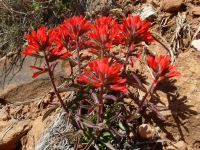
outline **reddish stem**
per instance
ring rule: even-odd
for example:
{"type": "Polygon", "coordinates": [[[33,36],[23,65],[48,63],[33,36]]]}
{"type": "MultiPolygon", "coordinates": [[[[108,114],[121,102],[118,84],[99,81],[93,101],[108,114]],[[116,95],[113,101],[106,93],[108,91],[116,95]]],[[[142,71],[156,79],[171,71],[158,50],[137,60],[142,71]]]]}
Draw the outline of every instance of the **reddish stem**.
{"type": "Polygon", "coordinates": [[[78,40],[77,38],[76,42],[77,56],[78,65],[79,77],[81,75],[81,71],[80,60],[79,51],[78,40]]]}
{"type": "Polygon", "coordinates": [[[99,102],[100,106],[98,110],[97,119],[97,124],[101,123],[100,122],[100,117],[103,111],[103,85],[101,85],[100,90],[100,98],[99,102]]]}
{"type": "Polygon", "coordinates": [[[45,52],[44,51],[45,60],[47,68],[48,68],[48,72],[51,83],[55,93],[57,96],[61,104],[61,105],[66,112],[69,113],[69,111],[67,107],[65,106],[63,101],[60,95],[61,94],[59,94],[54,81],[53,77],[53,73],[49,64],[47,56],[45,52]]]}
{"type": "Polygon", "coordinates": [[[138,109],[137,107],[136,113],[139,113],[141,110],[146,99],[148,95],[151,91],[154,85],[154,80],[149,87],[146,94],[145,94],[140,103],[138,109]]]}
{"type": "Polygon", "coordinates": [[[132,41],[131,39],[131,41],[128,45],[128,50],[126,54],[126,59],[124,65],[123,72],[122,73],[122,77],[124,77],[126,72],[126,68],[128,63],[129,54],[132,41]]]}

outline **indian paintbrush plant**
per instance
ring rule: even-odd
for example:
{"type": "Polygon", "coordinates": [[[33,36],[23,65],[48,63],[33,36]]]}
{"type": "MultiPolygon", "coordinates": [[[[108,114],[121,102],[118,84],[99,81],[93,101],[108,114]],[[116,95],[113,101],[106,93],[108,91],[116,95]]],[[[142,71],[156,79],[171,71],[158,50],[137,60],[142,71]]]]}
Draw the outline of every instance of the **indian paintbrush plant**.
{"type": "Polygon", "coordinates": [[[156,106],[148,101],[147,98],[151,93],[152,89],[162,80],[165,80],[174,76],[178,76],[181,74],[175,71],[176,66],[170,64],[170,55],[163,56],[161,55],[152,56],[147,54],[147,64],[153,77],[152,82],[146,90],[139,78],[133,71],[128,71],[128,65],[134,66],[135,61],[134,57],[140,55],[134,51],[136,47],[141,46],[141,42],[155,42],[149,30],[151,23],[141,19],[139,15],[133,16],[129,14],[127,18],[122,19],[121,24],[118,23],[109,16],[107,17],[101,16],[91,23],[81,16],[75,16],[66,20],[55,28],[48,30],[43,25],[37,30],[32,30],[29,34],[25,35],[28,41],[28,45],[22,54],[44,59],[45,63],[45,67],[29,66],[37,70],[32,77],[35,78],[41,74],[48,73],[54,91],[59,101],[61,106],[66,113],[66,119],[73,127],[70,132],[65,133],[70,142],[74,144],[74,149],[88,149],[92,148],[101,149],[117,149],[117,140],[126,138],[128,132],[135,130],[138,124],[138,118],[141,118],[146,107],[158,114],[160,119],[165,120],[165,117],[159,112],[160,108],[165,109],[168,107],[162,106],[163,107],[156,106]],[[58,63],[58,59],[63,59],[70,62],[71,75],[65,79],[65,87],[57,88],[55,84],[54,69],[58,63]],[[131,98],[132,93],[129,87],[134,87],[145,92],[144,96],[140,99],[132,99],[139,105],[132,111],[128,111],[124,104],[124,98],[131,98]],[[67,91],[74,91],[75,97],[69,101],[62,98],[60,94],[67,91]],[[112,47],[116,45],[122,45],[127,48],[121,53],[111,51],[112,47]],[[82,58],[83,51],[87,51],[93,55],[86,64],[82,58]]]}

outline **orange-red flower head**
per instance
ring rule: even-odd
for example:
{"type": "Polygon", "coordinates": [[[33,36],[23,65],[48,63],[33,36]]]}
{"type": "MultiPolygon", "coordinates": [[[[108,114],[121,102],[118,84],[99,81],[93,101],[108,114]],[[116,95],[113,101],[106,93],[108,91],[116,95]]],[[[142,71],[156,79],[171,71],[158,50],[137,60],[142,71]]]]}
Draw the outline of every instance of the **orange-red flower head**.
{"type": "Polygon", "coordinates": [[[68,34],[64,28],[64,27],[63,23],[62,25],[60,25],[52,31],[52,39],[57,45],[61,45],[66,48],[68,49],[69,45],[71,38],[70,40],[70,35],[68,34]]]}
{"type": "Polygon", "coordinates": [[[95,20],[92,31],[87,33],[87,34],[91,39],[91,43],[92,47],[93,47],[98,50],[103,49],[107,49],[111,48],[111,47],[113,43],[116,39],[116,37],[119,33],[120,31],[120,27],[118,23],[113,20],[110,16],[108,17],[100,16],[99,18],[95,20]]]}
{"type": "Polygon", "coordinates": [[[33,30],[32,30],[30,34],[26,34],[25,36],[28,40],[28,45],[24,51],[23,50],[22,54],[27,55],[33,56],[36,57],[41,57],[41,53],[39,52],[42,52],[50,48],[51,44],[51,42],[50,42],[48,34],[47,34],[45,26],[41,26],[37,31],[33,30]]]}
{"type": "Polygon", "coordinates": [[[174,76],[179,76],[181,75],[180,72],[177,72],[175,71],[176,67],[175,65],[171,65],[169,64],[170,60],[170,56],[168,55],[164,56],[160,55],[158,56],[156,55],[155,57],[148,55],[147,62],[149,66],[152,70],[152,73],[155,79],[155,83],[156,83],[161,80],[164,80],[166,78],[170,78],[174,76]]]}
{"type": "Polygon", "coordinates": [[[149,26],[150,28],[151,23],[146,21],[147,20],[141,20],[140,16],[138,15],[132,16],[134,15],[129,14],[127,18],[122,19],[122,31],[120,35],[120,39],[121,38],[123,43],[126,44],[137,44],[143,41],[148,42],[153,42],[154,40],[149,31],[149,26]]]}
{"type": "Polygon", "coordinates": [[[90,69],[84,69],[84,74],[81,74],[79,78],[77,78],[77,81],[87,83],[93,86],[98,87],[102,85],[107,89],[117,90],[118,91],[127,92],[127,89],[125,85],[126,79],[124,79],[120,78],[119,74],[118,74],[120,70],[122,67],[122,65],[116,62],[111,65],[109,65],[107,57],[102,59],[98,59],[88,63],[88,67],[89,65],[90,69]]]}
{"type": "Polygon", "coordinates": [[[82,15],[80,16],[73,16],[73,17],[68,19],[64,21],[63,25],[63,29],[69,34],[72,39],[76,39],[78,37],[82,35],[88,31],[92,28],[92,25],[88,23],[88,21],[82,17],[82,15]]]}
{"type": "Polygon", "coordinates": [[[53,42],[56,42],[57,39],[58,41],[59,33],[55,31],[57,30],[52,30],[46,31],[46,30],[45,26],[41,26],[37,31],[32,30],[30,34],[26,34],[25,36],[28,40],[28,45],[24,51],[22,51],[22,54],[26,55],[30,55],[30,56],[42,58],[46,55],[48,56],[49,61],[55,60],[60,58],[64,58],[72,55],[65,49],[63,47],[61,44],[56,45],[52,45],[53,42]]]}

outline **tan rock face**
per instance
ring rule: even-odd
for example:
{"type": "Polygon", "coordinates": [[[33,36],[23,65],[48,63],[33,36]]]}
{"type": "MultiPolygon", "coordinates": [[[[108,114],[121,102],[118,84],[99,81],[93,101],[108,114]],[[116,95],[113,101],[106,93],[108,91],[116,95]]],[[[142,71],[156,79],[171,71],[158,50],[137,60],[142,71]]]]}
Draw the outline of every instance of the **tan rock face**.
{"type": "Polygon", "coordinates": [[[200,7],[194,7],[192,10],[193,15],[197,15],[200,16],[200,7]]]}
{"type": "MultiPolygon", "coordinates": [[[[21,102],[30,99],[38,98],[38,97],[42,96],[49,91],[49,87],[51,87],[51,84],[49,80],[48,74],[44,74],[34,79],[32,77],[32,73],[36,71],[28,66],[33,65],[36,62],[35,66],[44,66],[44,62],[38,58],[37,62],[34,57],[26,57],[23,62],[22,67],[21,69],[17,69],[19,68],[13,66],[15,69],[10,72],[14,71],[13,72],[13,73],[8,74],[5,79],[5,82],[4,80],[5,72],[5,68],[3,67],[5,62],[5,58],[1,58],[0,61],[0,72],[2,72],[3,76],[1,79],[3,79],[1,84],[5,84],[3,89],[0,85],[0,99],[5,100],[11,103],[14,103],[15,101],[19,101],[21,102]]],[[[66,75],[61,73],[63,72],[61,67],[62,61],[60,61],[56,67],[54,73],[56,78],[56,86],[60,82],[59,77],[60,76],[64,76],[66,75]]],[[[12,59],[8,59],[7,62],[7,68],[11,68],[12,66],[12,59]]],[[[16,64],[20,64],[20,61],[17,61],[16,64]]],[[[23,57],[25,56],[18,56],[24,58],[23,57]]],[[[16,57],[18,57],[17,56],[13,56],[16,57]]]]}
{"type": "Polygon", "coordinates": [[[6,109],[2,109],[1,111],[0,109],[0,120],[5,121],[7,121],[9,119],[9,115],[7,110],[6,109]]]}
{"type": "Polygon", "coordinates": [[[176,149],[184,150],[188,150],[186,143],[182,141],[180,141],[175,144],[173,145],[175,146],[170,146],[166,147],[166,150],[178,150],[176,149]]]}
{"type": "Polygon", "coordinates": [[[164,0],[163,3],[163,8],[166,12],[170,12],[177,11],[180,7],[183,1],[184,0],[164,0]]]}
{"type": "MultiPolygon", "coordinates": [[[[0,134],[1,135],[0,144],[0,150],[13,150],[20,144],[20,140],[22,136],[23,136],[30,130],[31,126],[30,124],[30,120],[26,120],[20,121],[12,120],[10,121],[9,121],[7,126],[6,127],[4,126],[5,127],[0,134]]],[[[0,127],[2,123],[4,123],[5,122],[1,122],[0,127]]]]}
{"type": "Polygon", "coordinates": [[[146,124],[143,124],[139,126],[138,130],[138,134],[143,138],[151,138],[152,137],[154,132],[150,125],[146,124]]]}
{"type": "Polygon", "coordinates": [[[42,132],[44,129],[46,125],[46,120],[44,121],[42,121],[42,116],[39,117],[35,120],[33,121],[31,130],[28,133],[21,141],[22,145],[22,149],[25,150],[30,150],[34,149],[34,148],[38,143],[42,134],[42,132]],[[34,138],[34,143],[33,141],[34,138]]]}
{"type": "Polygon", "coordinates": [[[176,58],[176,63],[178,67],[177,71],[181,72],[181,77],[175,77],[173,82],[171,79],[171,85],[166,88],[166,83],[163,83],[157,86],[156,92],[159,96],[162,103],[169,107],[169,110],[160,112],[168,119],[164,122],[159,120],[157,114],[150,112],[145,117],[145,122],[153,122],[153,126],[159,126],[164,133],[163,139],[167,139],[171,136],[174,139],[171,141],[176,141],[180,139],[184,139],[188,144],[188,149],[192,149],[196,150],[199,149],[200,142],[199,141],[200,121],[199,122],[200,114],[200,108],[199,110],[200,104],[200,80],[199,76],[200,68],[200,52],[195,50],[191,48],[188,52],[181,53],[177,59],[176,58]]]}

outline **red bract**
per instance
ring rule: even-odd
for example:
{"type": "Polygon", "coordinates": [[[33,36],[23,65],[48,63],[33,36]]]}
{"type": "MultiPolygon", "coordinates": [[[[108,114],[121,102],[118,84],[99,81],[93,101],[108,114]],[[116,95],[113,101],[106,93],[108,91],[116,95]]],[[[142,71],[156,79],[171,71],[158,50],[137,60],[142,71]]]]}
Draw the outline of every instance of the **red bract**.
{"type": "Polygon", "coordinates": [[[49,70],[46,68],[41,68],[34,66],[30,66],[30,68],[36,69],[40,71],[38,71],[33,73],[33,74],[32,78],[35,78],[41,74],[45,73],[49,70]]]}
{"type": "Polygon", "coordinates": [[[71,53],[65,48],[61,45],[57,45],[56,47],[52,48],[49,52],[50,55],[48,59],[50,63],[51,62],[54,61],[58,59],[62,59],[67,57],[72,55],[71,54],[71,53]]]}
{"type": "Polygon", "coordinates": [[[30,34],[26,34],[25,36],[28,40],[28,45],[26,49],[22,52],[22,54],[27,55],[33,56],[36,57],[43,57],[42,53],[39,53],[44,51],[50,49],[51,43],[49,39],[48,32],[47,34],[45,26],[41,26],[37,31],[32,30],[30,34]]]}
{"type": "Polygon", "coordinates": [[[163,56],[162,55],[158,56],[156,55],[155,57],[148,55],[147,62],[149,66],[152,70],[152,73],[155,78],[155,83],[159,82],[157,81],[164,80],[166,78],[170,78],[174,76],[179,76],[181,75],[180,72],[177,72],[175,71],[176,67],[175,65],[171,65],[169,64],[170,58],[170,56],[169,55],[163,56]]]}
{"type": "Polygon", "coordinates": [[[119,33],[120,31],[120,27],[110,16],[108,17],[104,17],[100,16],[99,18],[95,20],[94,24],[93,31],[87,33],[88,36],[92,39],[91,42],[92,46],[94,46],[94,48],[99,50],[100,49],[107,49],[111,48],[112,44],[116,39],[116,37],[119,33]]]}
{"type": "Polygon", "coordinates": [[[148,42],[153,42],[154,40],[151,35],[149,31],[149,28],[151,24],[152,23],[148,22],[145,20],[142,21],[139,15],[137,15],[133,16],[129,14],[127,18],[122,19],[122,31],[119,37],[120,38],[122,39],[123,44],[129,44],[129,45],[133,44],[137,44],[143,41],[148,42]]]}
{"type": "Polygon", "coordinates": [[[64,25],[62,25],[58,26],[57,28],[55,28],[53,32],[56,32],[54,33],[55,35],[52,39],[57,45],[61,45],[68,49],[68,48],[70,41],[70,36],[65,30],[63,26],[64,25]]]}
{"type": "Polygon", "coordinates": [[[127,89],[125,85],[126,79],[122,79],[118,74],[120,70],[122,67],[122,65],[116,62],[114,63],[110,66],[107,58],[102,58],[104,59],[98,59],[88,63],[90,69],[84,69],[84,74],[81,74],[79,78],[77,78],[77,81],[87,83],[93,86],[98,87],[102,85],[107,89],[110,89],[119,91],[123,92],[127,92],[127,89]]]}
{"type": "Polygon", "coordinates": [[[65,49],[64,49],[61,43],[56,46],[52,46],[52,43],[57,41],[60,39],[57,37],[62,36],[60,33],[55,30],[49,30],[47,33],[45,26],[41,26],[37,31],[32,30],[31,33],[32,34],[27,34],[26,37],[28,40],[28,45],[26,49],[22,52],[22,54],[42,58],[46,55],[49,60],[49,61],[53,61],[57,59],[66,57],[72,55],[65,49]]]}
{"type": "Polygon", "coordinates": [[[92,25],[88,23],[88,21],[82,17],[82,15],[80,16],[73,16],[73,17],[68,19],[64,21],[63,25],[63,29],[69,34],[72,39],[76,39],[78,37],[82,35],[88,31],[92,28],[92,25]]]}

